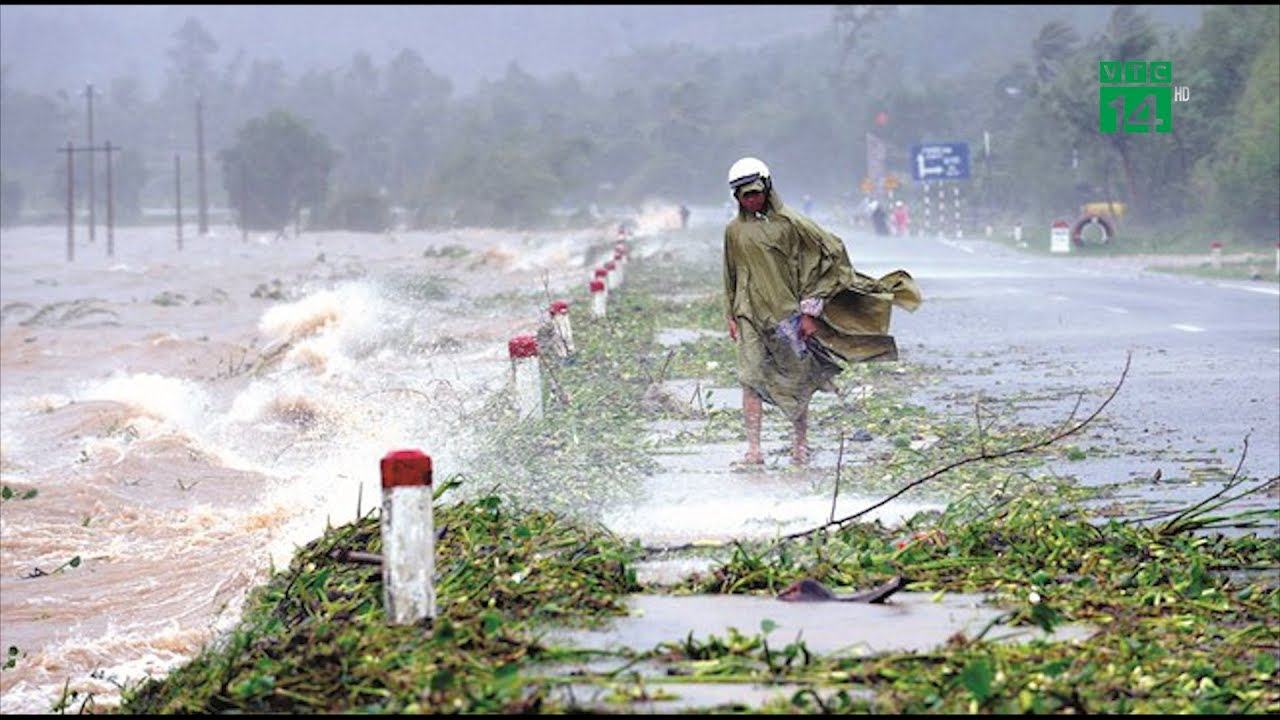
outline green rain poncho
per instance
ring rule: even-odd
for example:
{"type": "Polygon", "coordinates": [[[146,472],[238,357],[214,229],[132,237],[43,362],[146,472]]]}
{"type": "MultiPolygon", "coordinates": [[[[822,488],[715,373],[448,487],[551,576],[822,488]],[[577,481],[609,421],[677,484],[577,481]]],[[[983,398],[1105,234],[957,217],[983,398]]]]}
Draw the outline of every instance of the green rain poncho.
{"type": "Polygon", "coordinates": [[[759,218],[742,211],[726,227],[724,239],[724,278],[728,316],[737,319],[739,334],[737,348],[740,383],[794,418],[806,409],[811,395],[842,370],[837,361],[854,362],[897,359],[896,344],[887,332],[893,304],[913,312],[923,300],[917,285],[907,272],[899,270],[877,279],[854,271],[842,241],[804,216],[785,207],[776,192],[770,189],[766,207],[759,218]],[[808,351],[799,356],[777,332],[777,325],[798,312],[801,299],[822,298],[826,303],[817,321],[818,330],[807,344],[808,351]]]}

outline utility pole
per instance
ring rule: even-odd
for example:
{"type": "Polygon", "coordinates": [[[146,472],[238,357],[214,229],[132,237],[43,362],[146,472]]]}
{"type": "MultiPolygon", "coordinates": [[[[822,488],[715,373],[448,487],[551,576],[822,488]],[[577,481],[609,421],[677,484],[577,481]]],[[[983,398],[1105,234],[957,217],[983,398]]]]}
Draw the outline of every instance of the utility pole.
{"type": "Polygon", "coordinates": [[[196,104],[197,165],[197,175],[199,234],[204,235],[208,234],[207,196],[206,189],[206,169],[204,147],[203,112],[202,98],[197,97],[196,104]]]}
{"type": "MultiPolygon", "coordinates": [[[[114,206],[113,183],[113,166],[112,153],[122,149],[117,146],[113,146],[108,139],[104,145],[103,150],[106,154],[106,176],[107,254],[110,258],[114,256],[114,206]]],[[[92,151],[89,156],[92,157],[92,151]]]]}
{"type": "Polygon", "coordinates": [[[74,168],[73,157],[75,150],[71,140],[68,140],[65,148],[60,149],[56,151],[66,153],[67,159],[67,243],[66,248],[67,258],[69,262],[74,260],[74,168]]]}
{"type": "Polygon", "coordinates": [[[95,92],[92,83],[86,83],[85,94],[87,101],[87,145],[90,150],[88,164],[88,190],[89,194],[88,209],[88,223],[89,243],[95,242],[95,207],[96,203],[95,188],[95,162],[92,150],[94,146],[93,97],[95,92]]]}
{"type": "Polygon", "coordinates": [[[177,245],[180,252],[183,248],[183,230],[181,190],[181,174],[180,157],[178,153],[174,153],[174,160],[175,186],[175,214],[177,245]]]}
{"type": "Polygon", "coordinates": [[[989,224],[991,215],[991,175],[990,152],[990,132],[984,129],[983,134],[984,149],[983,158],[983,169],[984,173],[982,200],[983,205],[982,214],[989,224]]]}

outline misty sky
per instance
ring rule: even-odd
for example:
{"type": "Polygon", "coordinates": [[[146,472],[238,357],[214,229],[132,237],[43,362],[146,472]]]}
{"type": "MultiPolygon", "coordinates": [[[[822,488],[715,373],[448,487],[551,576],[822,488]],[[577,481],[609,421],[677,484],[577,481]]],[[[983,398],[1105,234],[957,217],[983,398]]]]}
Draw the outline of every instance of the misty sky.
{"type": "Polygon", "coordinates": [[[379,65],[407,46],[419,53],[433,71],[447,76],[464,92],[482,78],[499,76],[512,59],[537,76],[567,70],[587,73],[608,56],[651,45],[690,41],[708,49],[758,44],[791,35],[814,33],[830,27],[833,5],[645,6],[216,6],[40,6],[0,5],[0,62],[7,66],[7,82],[23,89],[40,92],[81,87],[88,80],[104,85],[123,73],[142,77],[152,91],[163,78],[172,34],[189,15],[198,18],[220,45],[214,66],[219,69],[242,49],[247,59],[281,59],[292,77],[311,67],[343,67],[357,51],[367,51],[379,65]]]}

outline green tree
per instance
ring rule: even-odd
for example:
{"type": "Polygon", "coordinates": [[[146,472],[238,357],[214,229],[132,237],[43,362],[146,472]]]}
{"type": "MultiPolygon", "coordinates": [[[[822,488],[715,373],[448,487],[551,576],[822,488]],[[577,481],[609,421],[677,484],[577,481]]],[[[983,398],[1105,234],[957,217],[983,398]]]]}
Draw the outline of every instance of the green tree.
{"type": "Polygon", "coordinates": [[[167,51],[170,62],[169,76],[170,92],[176,97],[185,101],[208,90],[212,76],[211,61],[219,46],[200,21],[194,17],[189,17],[173,35],[173,43],[167,51]]]}
{"type": "MultiPolygon", "coordinates": [[[[1041,100],[1075,145],[1085,148],[1100,144],[1116,154],[1122,170],[1128,202],[1134,215],[1143,215],[1147,209],[1144,178],[1139,175],[1135,161],[1135,141],[1128,133],[1120,132],[1104,135],[1098,133],[1097,104],[1089,99],[1097,97],[1097,59],[1124,61],[1148,59],[1158,40],[1149,18],[1133,6],[1119,6],[1112,13],[1104,32],[1079,50],[1068,63],[1063,63],[1052,81],[1038,86],[1041,100]]],[[[1150,137],[1143,135],[1137,141],[1150,141],[1150,137]]],[[[1033,56],[1043,50],[1033,47],[1033,56]]],[[[1051,31],[1044,29],[1040,37],[1051,31]]],[[[1033,57],[1038,64],[1041,58],[1033,57]]]]}
{"type": "Polygon", "coordinates": [[[232,206],[237,212],[244,227],[261,230],[281,230],[292,220],[297,223],[303,208],[317,209],[322,207],[327,193],[329,174],[337,158],[327,139],[290,113],[278,110],[248,122],[237,131],[235,144],[219,153],[222,167],[223,182],[232,206]]]}
{"type": "Polygon", "coordinates": [[[1261,47],[1251,65],[1242,95],[1234,110],[1230,126],[1201,170],[1201,186],[1209,196],[1208,205],[1215,216],[1244,235],[1271,241],[1280,223],[1280,193],[1276,193],[1280,174],[1280,104],[1276,100],[1280,85],[1280,39],[1272,25],[1270,41],[1261,47]]]}
{"type": "Polygon", "coordinates": [[[1058,72],[1062,64],[1074,53],[1079,37],[1075,30],[1068,24],[1058,19],[1044,25],[1032,43],[1033,59],[1037,78],[1042,82],[1050,81],[1058,72]]]}

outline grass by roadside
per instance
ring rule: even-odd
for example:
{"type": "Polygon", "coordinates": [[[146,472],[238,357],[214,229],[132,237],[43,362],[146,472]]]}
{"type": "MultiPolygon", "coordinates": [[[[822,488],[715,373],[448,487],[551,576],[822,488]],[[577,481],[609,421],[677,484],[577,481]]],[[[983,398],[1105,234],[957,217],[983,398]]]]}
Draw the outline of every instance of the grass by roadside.
{"type": "MultiPolygon", "coordinates": [[[[1209,255],[1211,242],[1221,242],[1224,255],[1249,253],[1273,259],[1275,239],[1260,238],[1255,241],[1244,241],[1221,237],[1213,233],[1191,228],[1180,228],[1158,231],[1122,225],[1116,229],[1115,236],[1105,243],[1089,241],[1095,239],[1086,233],[1086,243],[1072,243],[1070,251],[1066,256],[1097,257],[1144,255],[1161,255],[1176,256],[1209,255]]],[[[1050,223],[1023,225],[1023,244],[1015,242],[1010,225],[996,228],[990,240],[1018,249],[1042,255],[1054,255],[1050,249],[1050,223]]],[[[971,235],[966,232],[966,237],[985,238],[982,234],[971,235]]]]}
{"type": "Polygon", "coordinates": [[[1211,262],[1205,261],[1192,265],[1173,266],[1156,264],[1150,265],[1147,269],[1160,272],[1214,279],[1260,281],[1270,283],[1280,282],[1280,276],[1276,272],[1274,259],[1259,255],[1255,259],[1238,262],[1222,262],[1219,268],[1214,268],[1211,262]]]}

